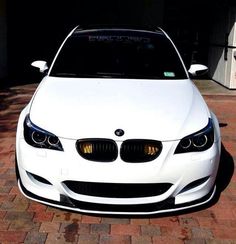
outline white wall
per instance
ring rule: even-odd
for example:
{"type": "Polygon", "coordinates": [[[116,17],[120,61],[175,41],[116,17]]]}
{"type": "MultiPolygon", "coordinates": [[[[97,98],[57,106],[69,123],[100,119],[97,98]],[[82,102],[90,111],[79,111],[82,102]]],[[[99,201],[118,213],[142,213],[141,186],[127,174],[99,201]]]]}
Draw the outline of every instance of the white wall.
{"type": "Polygon", "coordinates": [[[209,70],[211,78],[214,80],[229,88],[236,88],[236,60],[234,57],[234,52],[236,52],[236,48],[231,48],[232,46],[236,46],[236,8],[230,7],[225,8],[216,9],[214,15],[215,17],[213,21],[213,25],[210,31],[211,31],[210,44],[211,44],[209,52],[209,70]],[[225,52],[226,39],[228,42],[228,51],[226,54],[225,52]]]}
{"type": "Polygon", "coordinates": [[[231,65],[228,74],[227,80],[229,80],[229,87],[232,88],[236,88],[236,8],[232,9],[231,10],[231,22],[232,26],[229,37],[229,45],[233,46],[235,48],[230,48],[229,57],[229,61],[231,65]]]}

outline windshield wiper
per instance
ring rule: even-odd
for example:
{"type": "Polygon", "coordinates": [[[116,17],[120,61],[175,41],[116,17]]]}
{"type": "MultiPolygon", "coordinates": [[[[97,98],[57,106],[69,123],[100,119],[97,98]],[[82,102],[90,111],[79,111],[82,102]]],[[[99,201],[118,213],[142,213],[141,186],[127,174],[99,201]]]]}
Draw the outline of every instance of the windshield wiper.
{"type": "Polygon", "coordinates": [[[57,73],[52,74],[52,76],[61,77],[77,77],[77,74],[73,73],[61,72],[62,73],[59,72],[57,73]]]}
{"type": "Polygon", "coordinates": [[[66,77],[85,78],[122,78],[139,79],[160,79],[160,77],[143,74],[123,73],[113,72],[106,72],[88,73],[75,73],[60,72],[52,74],[52,76],[61,77],[66,77]]]}
{"type": "Polygon", "coordinates": [[[123,77],[126,75],[124,73],[112,72],[97,72],[96,74],[104,78],[114,78],[115,76],[115,78],[119,77],[123,77]]]}
{"type": "MultiPolygon", "coordinates": [[[[92,74],[84,73],[75,73],[60,72],[51,74],[52,76],[61,77],[68,77],[83,78],[103,78],[108,77],[108,75],[97,73],[92,74]]],[[[109,76],[110,78],[110,75],[109,76]]]]}

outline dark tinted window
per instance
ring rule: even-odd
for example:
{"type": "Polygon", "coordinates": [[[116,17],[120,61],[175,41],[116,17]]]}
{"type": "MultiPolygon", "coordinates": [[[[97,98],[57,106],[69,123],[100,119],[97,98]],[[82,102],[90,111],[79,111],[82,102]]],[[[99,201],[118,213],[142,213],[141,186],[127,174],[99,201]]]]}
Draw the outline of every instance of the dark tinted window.
{"type": "Polygon", "coordinates": [[[54,65],[50,74],[51,76],[68,77],[103,77],[153,79],[182,79],[186,78],[186,74],[182,64],[171,42],[161,33],[129,31],[117,31],[111,30],[103,31],[99,31],[81,32],[75,33],[66,41],[54,65]]]}

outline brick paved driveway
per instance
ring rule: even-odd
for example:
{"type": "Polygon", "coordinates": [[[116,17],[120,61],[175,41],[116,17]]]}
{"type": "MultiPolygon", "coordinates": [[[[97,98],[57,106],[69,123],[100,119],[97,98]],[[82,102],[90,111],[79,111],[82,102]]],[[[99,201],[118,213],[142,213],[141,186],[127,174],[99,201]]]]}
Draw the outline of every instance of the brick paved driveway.
{"type": "Polygon", "coordinates": [[[223,151],[218,182],[221,193],[210,206],[190,212],[176,215],[163,216],[148,218],[120,218],[91,216],[63,211],[28,200],[19,192],[16,182],[14,164],[15,136],[16,122],[20,111],[31,97],[36,85],[25,85],[27,86],[16,87],[4,90],[0,90],[0,243],[100,243],[104,244],[109,243],[113,244],[118,243],[136,244],[141,243],[147,244],[154,243],[236,243],[236,173],[234,173],[234,163],[236,159],[236,96],[212,95],[205,96],[206,101],[218,117],[220,122],[223,142],[223,151]]]}

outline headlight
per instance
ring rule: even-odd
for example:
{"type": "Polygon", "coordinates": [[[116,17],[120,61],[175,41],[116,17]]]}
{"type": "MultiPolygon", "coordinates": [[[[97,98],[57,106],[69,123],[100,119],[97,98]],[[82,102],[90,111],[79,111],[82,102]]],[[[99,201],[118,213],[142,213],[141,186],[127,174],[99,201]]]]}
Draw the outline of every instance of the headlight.
{"type": "Polygon", "coordinates": [[[209,119],[208,125],[203,129],[193,134],[183,138],[184,139],[181,139],[175,151],[175,154],[182,153],[191,152],[195,152],[204,151],[208,149],[213,145],[214,139],[214,133],[212,121],[213,120],[209,119]]]}
{"type": "Polygon", "coordinates": [[[42,129],[33,124],[30,120],[29,115],[27,115],[24,122],[24,137],[26,142],[30,145],[37,148],[43,148],[55,150],[63,151],[63,148],[60,141],[58,137],[53,134],[42,129]]]}

